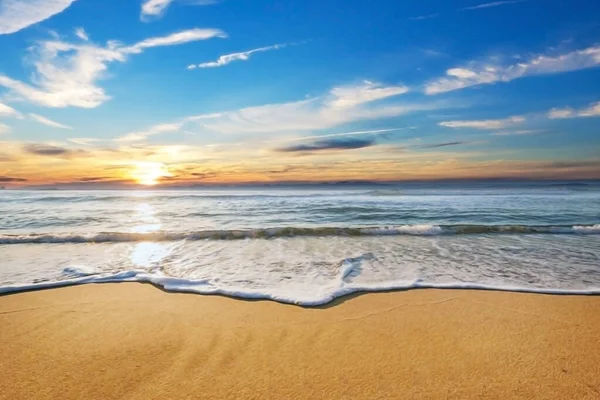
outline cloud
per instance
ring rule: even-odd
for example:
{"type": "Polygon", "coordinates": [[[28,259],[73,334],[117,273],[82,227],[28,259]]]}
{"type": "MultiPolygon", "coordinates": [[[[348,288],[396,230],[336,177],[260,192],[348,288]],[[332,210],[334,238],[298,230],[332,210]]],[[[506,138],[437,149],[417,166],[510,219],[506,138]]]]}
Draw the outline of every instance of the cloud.
{"type": "Polygon", "coordinates": [[[4,176],[0,176],[0,183],[22,182],[25,182],[29,180],[22,178],[20,178],[4,176]]]}
{"type": "MultiPolygon", "coordinates": [[[[140,19],[145,22],[149,21],[153,18],[158,18],[162,16],[171,3],[175,2],[175,0],[145,0],[142,4],[141,11],[140,19]]],[[[189,0],[184,2],[184,4],[196,5],[200,6],[203,5],[207,5],[216,4],[218,0],[189,0]]]]}
{"type": "Polygon", "coordinates": [[[23,119],[23,118],[22,114],[18,112],[18,111],[11,107],[2,103],[0,103],[0,117],[13,117],[19,119],[23,119]]]}
{"type": "Polygon", "coordinates": [[[31,85],[0,74],[0,85],[9,89],[12,93],[33,103],[47,107],[67,107],[94,108],[110,99],[105,90],[97,85],[97,81],[104,77],[109,64],[115,62],[126,62],[128,55],[141,53],[147,48],[176,45],[216,37],[224,37],[225,33],[216,29],[193,29],[174,33],[166,36],[149,38],[131,46],[125,46],[110,40],[105,47],[86,42],[74,44],[57,40],[41,41],[30,49],[35,71],[31,79],[31,85]]]}
{"type": "Polygon", "coordinates": [[[474,10],[488,8],[496,7],[500,6],[505,5],[515,4],[523,2],[528,0],[507,0],[505,1],[499,1],[481,4],[464,8],[461,10],[474,10]]]}
{"type": "Polygon", "coordinates": [[[155,37],[144,40],[132,46],[123,48],[122,51],[126,53],[140,53],[145,49],[154,47],[158,47],[178,45],[201,40],[206,40],[212,38],[224,38],[228,36],[222,31],[218,29],[209,29],[197,28],[193,29],[181,31],[162,37],[155,37]]]}
{"type": "Polygon", "coordinates": [[[287,153],[292,152],[312,152],[332,150],[350,150],[363,148],[373,146],[375,143],[375,139],[371,138],[331,138],[329,139],[318,140],[311,143],[286,146],[276,149],[277,152],[283,152],[287,153]]]}
{"type": "Polygon", "coordinates": [[[453,128],[470,128],[475,129],[490,130],[503,129],[524,122],[526,118],[519,116],[513,116],[505,119],[485,120],[466,120],[448,121],[444,121],[437,124],[444,127],[453,128]]]}
{"type": "Polygon", "coordinates": [[[62,147],[52,145],[44,144],[31,143],[23,145],[23,151],[27,153],[36,155],[45,156],[71,156],[80,153],[86,153],[82,150],[74,150],[62,147]]]}
{"type": "Polygon", "coordinates": [[[164,124],[156,125],[152,127],[146,131],[136,132],[132,132],[125,135],[114,140],[116,141],[121,142],[132,142],[141,141],[146,139],[150,136],[156,135],[158,134],[177,131],[181,129],[184,123],[172,123],[170,124],[164,124]]]}
{"type": "Polygon", "coordinates": [[[543,130],[518,130],[514,131],[506,131],[496,132],[491,135],[499,136],[503,136],[524,135],[528,135],[535,134],[543,132],[543,130]]]}
{"type": "Polygon", "coordinates": [[[459,141],[454,141],[450,142],[438,143],[424,145],[416,146],[417,148],[426,149],[430,149],[446,147],[461,145],[470,143],[471,142],[459,141]]]}
{"type": "Polygon", "coordinates": [[[89,37],[85,31],[84,28],[80,27],[77,27],[74,32],[76,36],[85,41],[89,41],[89,37]]]}
{"type": "Polygon", "coordinates": [[[548,118],[553,119],[581,118],[582,117],[596,117],[600,116],[600,102],[596,102],[591,104],[587,107],[582,109],[577,110],[569,107],[565,108],[554,108],[548,112],[548,118]]]}
{"type": "Polygon", "coordinates": [[[63,11],[71,5],[76,0],[3,0],[0,4],[0,35],[14,33],[47,19],[63,11]]]}
{"type": "Polygon", "coordinates": [[[431,19],[439,17],[440,15],[439,13],[435,13],[433,14],[425,15],[413,17],[408,18],[408,20],[416,21],[421,20],[431,19]]]}
{"type": "Polygon", "coordinates": [[[29,116],[37,121],[42,124],[52,127],[64,129],[73,129],[72,127],[65,125],[49,119],[40,115],[32,113],[29,113],[29,116]]]}
{"type": "Polygon", "coordinates": [[[405,86],[387,86],[374,82],[366,81],[360,84],[335,87],[323,96],[285,103],[270,104],[217,113],[206,114],[187,117],[176,123],[158,125],[141,132],[134,132],[118,139],[120,141],[131,141],[142,140],[154,134],[178,130],[189,124],[204,132],[231,134],[265,134],[322,130],[352,122],[399,116],[413,112],[437,108],[443,103],[417,104],[388,103],[392,98],[409,91],[405,86]]]}
{"type": "Polygon", "coordinates": [[[243,52],[234,53],[221,56],[215,61],[202,63],[197,65],[192,64],[187,67],[188,69],[203,68],[209,68],[220,67],[228,64],[234,61],[247,61],[253,53],[264,52],[284,48],[288,46],[288,44],[276,44],[274,45],[268,46],[255,49],[243,52]]]}
{"type": "Polygon", "coordinates": [[[473,61],[466,67],[447,69],[445,77],[439,78],[426,84],[425,93],[431,95],[457,90],[473,86],[506,82],[529,76],[548,75],[585,69],[600,66],[600,45],[555,56],[540,55],[533,57],[526,61],[508,65],[497,65],[491,62],[478,63],[473,61]]]}
{"type": "Polygon", "coordinates": [[[72,143],[87,146],[93,145],[95,143],[104,141],[102,139],[94,138],[68,138],[67,140],[72,143]]]}
{"type": "Polygon", "coordinates": [[[10,126],[7,125],[1,122],[0,123],[0,135],[3,134],[9,133],[11,130],[10,126]]]}

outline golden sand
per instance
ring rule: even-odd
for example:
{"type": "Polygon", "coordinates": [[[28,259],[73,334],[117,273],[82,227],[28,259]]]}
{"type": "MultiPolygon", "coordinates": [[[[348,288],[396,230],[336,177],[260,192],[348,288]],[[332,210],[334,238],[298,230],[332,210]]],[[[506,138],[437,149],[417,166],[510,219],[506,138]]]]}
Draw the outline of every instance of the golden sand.
{"type": "Polygon", "coordinates": [[[326,308],[308,309],[265,301],[242,301],[223,297],[166,293],[150,285],[131,283],[80,286],[0,296],[0,399],[342,399],[471,399],[600,399],[600,297],[556,296],[461,290],[421,290],[353,296],[326,308]]]}

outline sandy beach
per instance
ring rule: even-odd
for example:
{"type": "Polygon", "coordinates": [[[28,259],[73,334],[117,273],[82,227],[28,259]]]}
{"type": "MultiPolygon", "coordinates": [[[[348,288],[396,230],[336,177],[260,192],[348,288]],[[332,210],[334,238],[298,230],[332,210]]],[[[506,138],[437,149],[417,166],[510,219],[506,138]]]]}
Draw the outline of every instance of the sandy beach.
{"type": "Polygon", "coordinates": [[[600,399],[600,297],[539,295],[482,291],[448,290],[424,290],[360,295],[345,298],[327,307],[310,309],[264,301],[245,301],[216,296],[166,293],[150,285],[128,283],[79,286],[0,296],[0,399],[171,399],[216,398],[291,399],[483,398],[600,399]]]}

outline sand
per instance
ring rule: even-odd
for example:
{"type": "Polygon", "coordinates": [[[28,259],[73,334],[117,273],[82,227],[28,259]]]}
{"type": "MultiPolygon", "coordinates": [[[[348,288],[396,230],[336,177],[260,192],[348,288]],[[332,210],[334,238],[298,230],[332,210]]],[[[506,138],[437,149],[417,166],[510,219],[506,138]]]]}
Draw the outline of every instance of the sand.
{"type": "Polygon", "coordinates": [[[540,295],[466,290],[420,290],[352,296],[325,308],[309,309],[266,301],[243,301],[217,296],[166,293],[150,285],[129,283],[79,286],[0,296],[0,399],[282,399],[514,399],[600,399],[600,297],[540,295]]]}

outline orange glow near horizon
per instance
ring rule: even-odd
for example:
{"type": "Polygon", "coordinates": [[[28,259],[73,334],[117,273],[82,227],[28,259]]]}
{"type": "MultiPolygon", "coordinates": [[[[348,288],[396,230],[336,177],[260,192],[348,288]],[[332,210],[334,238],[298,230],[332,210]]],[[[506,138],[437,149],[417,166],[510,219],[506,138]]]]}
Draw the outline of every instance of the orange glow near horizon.
{"type": "Polygon", "coordinates": [[[135,167],[133,171],[131,171],[131,178],[141,185],[149,186],[153,186],[159,183],[160,178],[165,177],[171,177],[172,175],[168,170],[166,166],[162,163],[156,162],[136,162],[134,165],[135,167]]]}

